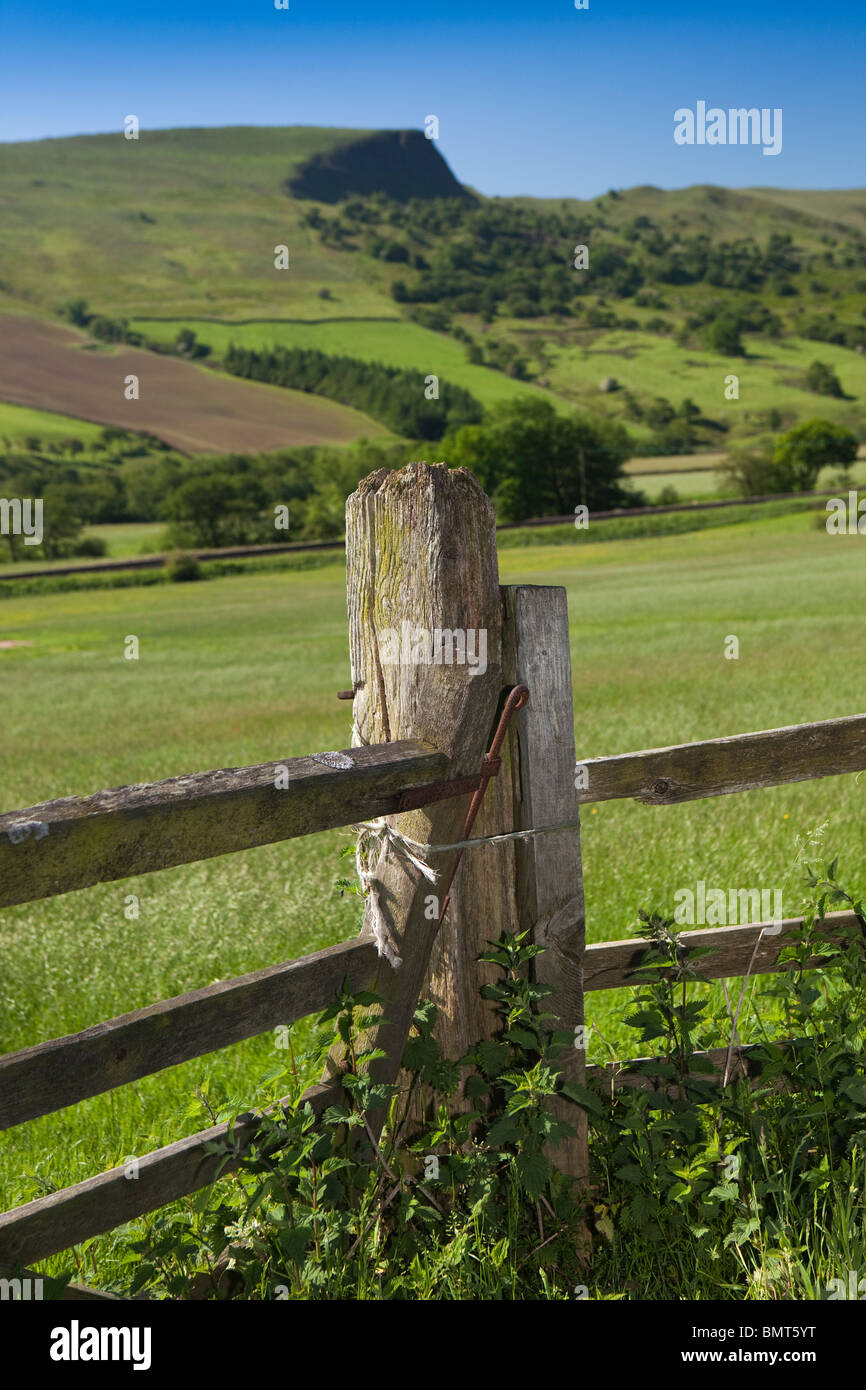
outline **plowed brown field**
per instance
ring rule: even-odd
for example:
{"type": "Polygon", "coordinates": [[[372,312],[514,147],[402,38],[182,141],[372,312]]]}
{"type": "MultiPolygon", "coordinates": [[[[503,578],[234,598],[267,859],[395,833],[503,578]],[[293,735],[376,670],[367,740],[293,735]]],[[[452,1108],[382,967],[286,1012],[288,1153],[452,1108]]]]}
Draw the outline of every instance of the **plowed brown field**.
{"type": "Polygon", "coordinates": [[[115,348],[89,345],[85,334],[64,325],[32,319],[4,318],[0,320],[0,401],[53,411],[108,425],[150,433],[187,452],[265,451],[284,447],[314,444],[345,444],[364,435],[372,437],[386,433],[382,427],[364,415],[345,406],[296,391],[239,380],[183,360],[120,345],[115,348]],[[124,399],[124,379],[134,373],[139,379],[139,400],[124,399]]]}

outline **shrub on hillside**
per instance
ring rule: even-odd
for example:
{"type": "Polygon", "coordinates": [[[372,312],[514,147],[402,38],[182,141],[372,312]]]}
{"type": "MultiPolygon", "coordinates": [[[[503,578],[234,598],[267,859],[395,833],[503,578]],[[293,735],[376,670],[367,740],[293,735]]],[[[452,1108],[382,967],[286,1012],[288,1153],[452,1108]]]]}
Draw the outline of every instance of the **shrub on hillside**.
{"type": "Polygon", "coordinates": [[[728,356],[743,356],[745,351],[741,338],[740,326],[735,317],[723,314],[711,321],[704,329],[704,340],[707,347],[716,352],[728,356]]]}
{"type": "Polygon", "coordinates": [[[107,544],[103,538],[92,534],[83,536],[72,545],[70,553],[74,556],[99,558],[107,556],[107,544]]]}
{"type": "Polygon", "coordinates": [[[787,484],[787,479],[774,463],[772,449],[764,444],[732,450],[719,466],[719,470],[732,486],[737,495],[744,497],[754,497],[791,491],[787,484]]]}
{"type": "Polygon", "coordinates": [[[187,552],[179,551],[171,555],[165,567],[165,573],[169,582],[192,582],[202,579],[202,572],[200,564],[195,555],[187,552]]]}
{"type": "Polygon", "coordinates": [[[819,394],[840,398],[844,398],[844,392],[838,377],[830,366],[816,359],[810,365],[807,371],[805,381],[807,389],[819,394]]]}
{"type": "Polygon", "coordinates": [[[79,327],[86,327],[90,319],[87,303],[83,298],[77,298],[66,301],[58,309],[59,314],[72,324],[79,327]]]}

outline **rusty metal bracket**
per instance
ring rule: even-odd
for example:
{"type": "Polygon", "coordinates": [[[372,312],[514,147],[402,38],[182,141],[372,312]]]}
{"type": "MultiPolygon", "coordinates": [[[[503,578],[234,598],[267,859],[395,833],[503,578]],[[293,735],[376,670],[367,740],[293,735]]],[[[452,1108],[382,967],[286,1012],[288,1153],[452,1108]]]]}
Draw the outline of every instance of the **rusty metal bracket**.
{"type": "Polygon", "coordinates": [[[415,788],[400,794],[394,814],[398,814],[408,811],[422,808],[433,803],[477,791],[481,784],[481,774],[477,774],[464,778],[438,782],[415,788]]]}
{"type": "MultiPolygon", "coordinates": [[[[527,686],[520,684],[512,688],[504,707],[488,753],[484,756],[480,773],[481,780],[468,810],[461,840],[467,840],[479,810],[490,779],[498,774],[501,766],[500,753],[512,716],[529,702],[530,694],[527,686]]],[[[462,848],[457,853],[447,885],[445,898],[440,913],[438,925],[442,924],[450,898],[450,891],[463,854],[462,848]]]]}
{"type": "Polygon", "coordinates": [[[470,806],[462,839],[466,838],[477,813],[488,781],[499,774],[502,762],[500,752],[512,715],[529,700],[529,692],[527,686],[515,686],[509,693],[489,750],[484,756],[479,772],[471,776],[434,783],[402,793],[399,798],[396,810],[397,814],[423,807],[430,804],[474,792],[475,798],[470,806]]]}

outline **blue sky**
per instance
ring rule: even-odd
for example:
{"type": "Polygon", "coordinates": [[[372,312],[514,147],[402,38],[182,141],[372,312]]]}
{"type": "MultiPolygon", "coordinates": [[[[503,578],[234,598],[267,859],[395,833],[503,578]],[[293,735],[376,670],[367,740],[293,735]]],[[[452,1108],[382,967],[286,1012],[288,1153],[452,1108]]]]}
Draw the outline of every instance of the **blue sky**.
{"type": "Polygon", "coordinates": [[[861,0],[736,0],[692,7],[670,0],[589,0],[589,9],[577,11],[573,1],[419,0],[289,0],[290,10],[275,10],[273,0],[153,0],[149,2],[0,0],[0,141],[118,130],[131,112],[148,128],[234,124],[420,128],[430,113],[440,118],[440,148],[459,178],[487,194],[585,197],[646,182],[670,189],[695,184],[835,188],[866,186],[866,4],[861,0]],[[782,153],[766,157],[759,146],[679,146],[673,141],[674,111],[702,100],[719,107],[782,108],[782,153]]]}

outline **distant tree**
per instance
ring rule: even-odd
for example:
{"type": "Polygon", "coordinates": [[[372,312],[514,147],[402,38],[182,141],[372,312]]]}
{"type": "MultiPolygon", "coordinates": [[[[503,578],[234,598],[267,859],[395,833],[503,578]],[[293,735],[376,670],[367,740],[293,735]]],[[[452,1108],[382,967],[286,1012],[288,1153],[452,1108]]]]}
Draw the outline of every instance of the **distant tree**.
{"type": "Polygon", "coordinates": [[[534,303],[527,297],[519,297],[507,302],[504,307],[505,314],[518,318],[529,318],[538,316],[540,312],[540,305],[534,303]]]}
{"type": "Polygon", "coordinates": [[[847,466],[855,460],[858,449],[858,439],[850,430],[822,419],[812,419],[780,435],[776,441],[773,453],[774,462],[791,485],[780,490],[803,491],[812,490],[822,468],[829,465],[847,466]]]}
{"type": "Polygon", "coordinates": [[[76,557],[99,558],[106,556],[108,551],[107,543],[104,538],[91,534],[83,536],[72,544],[71,553],[76,557]]]}
{"type": "Polygon", "coordinates": [[[197,335],[195,331],[187,327],[182,327],[178,333],[175,342],[175,348],[178,353],[183,354],[191,354],[195,348],[197,339],[197,335]]]}
{"type": "Polygon", "coordinates": [[[60,314],[75,326],[86,327],[90,320],[87,303],[83,298],[75,298],[64,303],[59,310],[60,314]]]}
{"type": "Polygon", "coordinates": [[[844,428],[816,418],[779,435],[773,447],[764,445],[732,452],[721,467],[741,496],[749,496],[812,491],[821,470],[828,465],[838,465],[845,469],[856,457],[858,445],[856,436],[844,428]]]}
{"type": "Polygon", "coordinates": [[[645,416],[647,423],[655,428],[661,428],[674,420],[676,412],[672,404],[665,398],[659,397],[654,400],[646,407],[645,416]]]}
{"type": "Polygon", "coordinates": [[[758,445],[731,451],[720,465],[720,470],[736,493],[743,497],[761,496],[791,490],[781,484],[779,471],[774,464],[772,450],[769,446],[758,445]]]}
{"type": "Polygon", "coordinates": [[[42,489],[43,511],[43,538],[40,550],[48,560],[65,557],[70,554],[81,531],[83,523],[81,511],[82,498],[79,490],[75,485],[67,483],[52,483],[42,489]]]}
{"type": "Polygon", "coordinates": [[[674,455],[692,452],[701,438],[696,431],[691,420],[676,417],[655,430],[650,439],[651,453],[659,455],[674,455]]]}
{"type": "Polygon", "coordinates": [[[170,539],[180,546],[192,544],[216,548],[239,544],[254,543],[263,538],[263,512],[267,499],[255,479],[227,471],[227,460],[214,460],[214,471],[207,471],[204,464],[202,472],[179,483],[166,498],[164,513],[170,521],[170,539]]]}
{"type": "Polygon", "coordinates": [[[830,366],[820,361],[816,360],[810,364],[806,374],[806,388],[818,394],[840,398],[844,398],[844,392],[837,376],[830,366]]]}
{"type": "Polygon", "coordinates": [[[202,358],[210,354],[211,349],[208,345],[198,342],[196,332],[187,327],[180,329],[175,340],[175,351],[180,355],[195,359],[202,358]]]}
{"type": "Polygon", "coordinates": [[[631,441],[622,424],[578,413],[565,417],[543,398],[510,401],[493,410],[484,424],[465,427],[443,444],[443,452],[450,465],[470,467],[494,499],[502,520],[520,520],[534,516],[572,513],[576,505],[583,502],[593,510],[627,505],[630,497],[621,468],[632,452],[631,441]]]}
{"type": "Polygon", "coordinates": [[[712,320],[705,328],[704,333],[705,343],[711,350],[727,356],[743,356],[745,351],[741,338],[741,330],[738,320],[730,315],[721,314],[712,320]]]}
{"type": "Polygon", "coordinates": [[[126,325],[121,321],[102,315],[93,315],[88,317],[88,326],[91,336],[107,342],[123,342],[126,325]]]}

